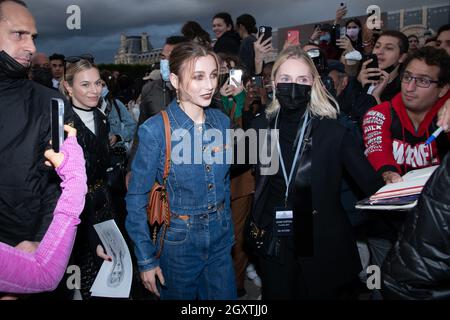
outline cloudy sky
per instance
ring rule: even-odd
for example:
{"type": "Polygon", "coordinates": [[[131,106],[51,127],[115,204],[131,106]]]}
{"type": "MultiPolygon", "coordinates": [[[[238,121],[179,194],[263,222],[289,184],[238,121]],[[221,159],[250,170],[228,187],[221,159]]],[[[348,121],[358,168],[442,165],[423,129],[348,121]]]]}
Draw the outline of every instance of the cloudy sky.
{"type": "MultiPolygon", "coordinates": [[[[38,50],[49,54],[56,52],[72,55],[89,52],[94,54],[99,62],[112,62],[119,46],[120,34],[139,35],[143,32],[149,33],[152,45],[157,48],[162,46],[166,37],[172,35],[179,34],[182,25],[185,21],[194,20],[200,23],[204,29],[211,33],[211,19],[214,14],[221,11],[229,12],[234,19],[242,13],[250,13],[256,18],[258,25],[270,25],[277,28],[325,20],[334,18],[335,12],[341,0],[187,0],[33,0],[25,0],[36,19],[39,35],[37,42],[38,50]],[[66,12],[69,5],[79,5],[81,12],[81,30],[68,30],[65,23],[69,16],[66,12]]],[[[392,11],[404,8],[420,7],[426,5],[447,4],[447,0],[351,0],[346,2],[348,9],[348,16],[356,16],[365,14],[367,6],[371,4],[378,4],[383,11],[392,11]]]]}

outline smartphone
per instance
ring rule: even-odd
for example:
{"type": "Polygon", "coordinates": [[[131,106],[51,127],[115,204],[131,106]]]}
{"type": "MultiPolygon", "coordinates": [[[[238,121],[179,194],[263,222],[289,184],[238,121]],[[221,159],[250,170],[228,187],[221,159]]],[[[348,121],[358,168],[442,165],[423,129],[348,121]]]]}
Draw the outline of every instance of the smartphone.
{"type": "Polygon", "coordinates": [[[229,84],[237,87],[238,86],[240,85],[242,81],[242,77],[243,71],[239,69],[231,69],[229,72],[229,84]]]}
{"type": "MultiPolygon", "coordinates": [[[[366,67],[367,68],[379,68],[378,59],[376,54],[367,54],[369,55],[365,55],[362,62],[364,63],[366,61],[372,59],[372,63],[371,61],[366,67]]],[[[373,76],[368,78],[370,80],[378,81],[380,78],[380,76],[373,76]]]]}
{"type": "Polygon", "coordinates": [[[296,45],[300,44],[300,34],[299,30],[288,30],[287,33],[287,39],[288,43],[296,45]]]}
{"type": "Polygon", "coordinates": [[[259,29],[259,35],[263,34],[262,42],[263,41],[264,41],[272,36],[272,27],[268,26],[260,26],[259,29]]]}
{"type": "Polygon", "coordinates": [[[333,25],[332,29],[330,33],[330,43],[335,46],[336,46],[336,40],[341,38],[341,28],[339,24],[335,24],[337,25],[333,25]]]}
{"type": "Polygon", "coordinates": [[[259,88],[263,88],[263,83],[262,76],[256,76],[252,77],[252,80],[256,87],[259,88]]]}
{"type": "Polygon", "coordinates": [[[344,26],[340,28],[340,35],[341,37],[345,37],[346,35],[346,27],[344,26]]]}
{"type": "Polygon", "coordinates": [[[63,143],[64,139],[64,103],[62,99],[58,98],[51,98],[51,108],[50,112],[51,116],[51,132],[52,148],[55,152],[59,152],[60,147],[63,143]]]}

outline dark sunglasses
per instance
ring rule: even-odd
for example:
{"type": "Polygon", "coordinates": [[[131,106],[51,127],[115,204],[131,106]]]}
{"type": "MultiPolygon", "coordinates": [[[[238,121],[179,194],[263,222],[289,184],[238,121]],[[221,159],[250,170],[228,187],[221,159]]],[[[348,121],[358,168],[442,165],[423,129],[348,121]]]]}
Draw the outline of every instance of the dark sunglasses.
{"type": "Polygon", "coordinates": [[[92,54],[81,54],[83,55],[75,56],[70,56],[65,58],[66,63],[75,63],[81,60],[86,60],[90,62],[90,63],[94,63],[95,58],[94,57],[92,54]]]}
{"type": "Polygon", "coordinates": [[[92,64],[94,64],[94,60],[95,60],[94,56],[91,54],[81,54],[83,55],[75,56],[70,56],[65,58],[64,69],[64,80],[65,78],[67,67],[67,63],[76,63],[82,60],[86,60],[92,64]]]}

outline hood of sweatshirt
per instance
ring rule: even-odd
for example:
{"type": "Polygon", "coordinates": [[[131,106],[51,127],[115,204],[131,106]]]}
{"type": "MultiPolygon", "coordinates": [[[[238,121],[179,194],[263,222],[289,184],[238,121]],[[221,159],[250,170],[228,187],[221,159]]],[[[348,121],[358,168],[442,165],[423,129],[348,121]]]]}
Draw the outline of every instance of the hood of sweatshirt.
{"type": "Polygon", "coordinates": [[[439,110],[446,101],[446,100],[450,98],[450,91],[437,101],[433,107],[429,110],[419,127],[417,133],[412,122],[409,117],[402,99],[401,92],[396,95],[392,100],[392,105],[394,109],[400,118],[401,121],[404,126],[404,129],[408,130],[412,134],[416,136],[423,136],[428,130],[430,125],[434,118],[437,114],[439,110]]]}

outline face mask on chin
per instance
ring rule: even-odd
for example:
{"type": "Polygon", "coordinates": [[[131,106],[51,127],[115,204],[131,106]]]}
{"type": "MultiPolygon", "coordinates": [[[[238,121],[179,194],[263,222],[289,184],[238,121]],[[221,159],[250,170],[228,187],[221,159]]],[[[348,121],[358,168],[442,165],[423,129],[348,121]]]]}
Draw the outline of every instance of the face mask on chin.
{"type": "Polygon", "coordinates": [[[388,73],[389,73],[389,74],[393,72],[394,70],[398,65],[399,64],[394,64],[384,69],[383,70],[388,73]]]}
{"type": "Polygon", "coordinates": [[[295,110],[303,108],[306,108],[311,98],[311,86],[294,83],[278,83],[276,87],[276,91],[275,95],[282,108],[291,110],[295,110]]]}

